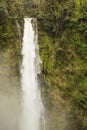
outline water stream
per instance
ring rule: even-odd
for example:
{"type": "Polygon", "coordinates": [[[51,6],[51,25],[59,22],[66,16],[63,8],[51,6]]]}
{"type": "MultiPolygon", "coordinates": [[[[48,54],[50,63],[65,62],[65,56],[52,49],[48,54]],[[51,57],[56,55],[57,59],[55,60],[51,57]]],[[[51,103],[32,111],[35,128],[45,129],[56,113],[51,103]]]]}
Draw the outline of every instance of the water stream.
{"type": "Polygon", "coordinates": [[[41,124],[41,120],[43,120],[43,105],[41,100],[41,96],[39,88],[38,75],[39,73],[40,75],[40,66],[41,60],[39,56],[38,38],[37,29],[37,19],[33,18],[25,18],[24,21],[25,21],[24,26],[24,32],[23,43],[22,54],[23,58],[22,63],[21,75],[22,93],[23,96],[22,101],[22,115],[21,126],[21,130],[40,130],[41,124]]]}

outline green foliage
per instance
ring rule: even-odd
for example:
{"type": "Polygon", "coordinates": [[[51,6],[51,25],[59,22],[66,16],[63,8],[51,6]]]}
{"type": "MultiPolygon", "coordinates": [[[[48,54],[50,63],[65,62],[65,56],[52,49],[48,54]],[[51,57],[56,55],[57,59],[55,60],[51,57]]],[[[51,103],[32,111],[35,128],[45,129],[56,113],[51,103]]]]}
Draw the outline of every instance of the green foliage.
{"type": "Polygon", "coordinates": [[[18,0],[14,1],[5,0],[7,1],[2,0],[4,1],[0,1],[0,19],[1,17],[0,24],[0,37],[1,35],[0,40],[0,50],[6,48],[11,44],[14,44],[16,47],[16,43],[18,40],[18,35],[16,21],[18,19],[19,24],[23,25],[22,22],[23,24],[22,20],[23,21],[21,18],[23,17],[23,0],[19,1],[18,0]]]}
{"type": "MultiPolygon", "coordinates": [[[[80,120],[80,123],[81,127],[79,128],[86,130],[87,128],[87,124],[86,126],[82,118],[86,118],[87,108],[87,60],[87,14],[87,10],[86,5],[87,7],[87,3],[85,0],[84,2],[79,0],[77,1],[68,0],[66,1],[59,1],[55,0],[55,2],[51,0],[49,0],[42,2],[42,3],[39,10],[41,12],[36,14],[40,22],[40,31],[42,28],[43,34],[39,34],[41,41],[39,40],[41,51],[40,49],[41,53],[42,61],[43,61],[42,66],[46,66],[41,70],[45,70],[41,72],[43,72],[44,78],[48,83],[48,84],[52,85],[55,90],[55,87],[60,90],[63,94],[63,96],[70,100],[72,103],[72,108],[74,108],[74,112],[73,115],[75,115],[75,119],[80,120]]],[[[77,125],[77,129],[79,129],[78,123],[77,125]]]]}
{"type": "MultiPolygon", "coordinates": [[[[14,56],[18,53],[20,49],[20,45],[19,45],[17,28],[16,21],[17,19],[21,27],[21,31],[23,28],[23,17],[37,17],[38,19],[39,35],[39,39],[40,53],[42,61],[42,74],[46,82],[51,86],[52,86],[53,92],[55,89],[59,91],[60,90],[62,97],[66,97],[64,98],[71,101],[72,103],[73,114],[78,121],[80,120],[80,122],[82,130],[86,130],[87,128],[87,116],[86,118],[87,110],[87,79],[86,81],[87,75],[87,22],[87,1],[85,0],[84,1],[80,0],[46,0],[42,1],[38,0],[39,1],[33,0],[17,0],[13,1],[5,0],[1,0],[0,3],[0,19],[1,17],[0,24],[0,49],[9,47],[14,51],[10,54],[14,56]]],[[[55,99],[56,92],[53,93],[55,99]]],[[[17,63],[16,59],[15,57],[15,60],[17,63]]],[[[77,128],[79,129],[79,125],[77,128]]]]}

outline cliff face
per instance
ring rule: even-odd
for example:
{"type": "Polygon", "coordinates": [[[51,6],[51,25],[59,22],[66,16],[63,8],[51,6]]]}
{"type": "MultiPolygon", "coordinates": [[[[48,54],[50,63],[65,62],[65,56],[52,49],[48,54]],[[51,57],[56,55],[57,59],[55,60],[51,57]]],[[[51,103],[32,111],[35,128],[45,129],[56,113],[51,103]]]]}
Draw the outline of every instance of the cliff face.
{"type": "Polygon", "coordinates": [[[86,65],[87,55],[86,57],[87,51],[87,4],[86,0],[84,0],[84,2],[80,0],[76,1],[68,0],[67,1],[55,0],[38,1],[38,3],[35,2],[37,1],[20,0],[20,3],[18,0],[14,1],[13,1],[4,0],[0,2],[0,18],[1,16],[0,25],[0,36],[1,34],[0,43],[0,51],[4,51],[8,48],[12,50],[11,52],[12,58],[13,56],[16,60],[14,62],[14,66],[15,68],[15,65],[17,70],[18,61],[20,61],[20,55],[18,59],[18,57],[20,50],[21,47],[19,37],[23,35],[23,17],[27,17],[25,16],[32,17],[37,17],[38,19],[39,40],[40,52],[41,58],[43,62],[42,65],[42,76],[45,81],[46,82],[48,87],[46,88],[48,92],[49,98],[51,98],[51,105],[57,106],[53,105],[58,102],[58,98],[55,98],[57,91],[60,91],[60,94],[63,99],[67,102],[71,102],[71,110],[69,110],[70,114],[72,115],[71,119],[73,124],[73,122],[74,122],[76,130],[86,130],[87,128],[87,116],[86,118],[87,112],[87,85],[86,76],[87,76],[86,72],[87,70],[86,65]],[[20,25],[21,29],[19,34],[18,30],[17,23],[20,25]]]}
{"type": "Polygon", "coordinates": [[[86,32],[87,28],[87,3],[85,0],[84,2],[80,1],[76,2],[68,0],[67,2],[63,1],[59,1],[59,2],[55,0],[55,2],[51,0],[50,0],[45,3],[44,1],[44,3],[40,9],[40,13],[38,14],[38,18],[40,21],[40,23],[42,31],[39,31],[39,35],[40,51],[43,62],[42,71],[45,79],[49,85],[53,87],[53,92],[57,89],[59,89],[67,103],[68,102],[68,98],[72,104],[72,107],[70,111],[71,115],[73,114],[72,119],[74,122],[76,130],[79,129],[83,130],[87,129],[87,120],[86,116],[87,112],[86,110],[87,106],[87,88],[86,73],[87,69],[86,65],[87,45],[87,36],[86,32]]]}

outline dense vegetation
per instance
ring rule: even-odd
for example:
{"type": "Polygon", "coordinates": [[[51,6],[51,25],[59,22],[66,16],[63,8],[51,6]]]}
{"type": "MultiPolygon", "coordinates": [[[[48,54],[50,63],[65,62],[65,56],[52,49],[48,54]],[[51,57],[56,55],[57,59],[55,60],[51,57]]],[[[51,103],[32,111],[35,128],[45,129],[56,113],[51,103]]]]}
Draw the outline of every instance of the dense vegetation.
{"type": "MultiPolygon", "coordinates": [[[[12,53],[15,59],[16,55],[18,55],[20,48],[19,31],[18,33],[17,26],[17,21],[20,25],[21,27],[21,31],[20,33],[22,38],[23,22],[23,17],[29,17],[33,16],[38,18],[39,34],[39,38],[40,52],[43,63],[42,66],[42,72],[43,78],[47,83],[50,90],[50,86],[52,86],[52,91],[54,91],[58,89],[61,93],[62,97],[67,101],[69,100],[72,103],[70,112],[73,116],[72,115],[72,119],[76,121],[76,130],[87,130],[87,83],[86,79],[87,75],[87,69],[86,65],[87,57],[87,1],[85,0],[84,1],[80,0],[50,0],[38,1],[38,2],[31,0],[32,1],[26,0],[19,0],[21,1],[15,0],[16,1],[8,0],[1,0],[0,5],[0,36],[1,34],[0,43],[0,51],[4,50],[9,47],[13,49],[12,53]]],[[[13,64],[17,66],[17,63],[13,64]]]]}

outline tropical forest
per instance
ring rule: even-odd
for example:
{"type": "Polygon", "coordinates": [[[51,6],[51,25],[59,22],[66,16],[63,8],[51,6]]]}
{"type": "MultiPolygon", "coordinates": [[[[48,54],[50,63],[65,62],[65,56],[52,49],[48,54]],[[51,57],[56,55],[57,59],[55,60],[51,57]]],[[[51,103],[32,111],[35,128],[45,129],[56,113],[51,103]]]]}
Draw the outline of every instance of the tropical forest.
{"type": "Polygon", "coordinates": [[[0,0],[0,130],[87,130],[87,0],[0,0]]]}

